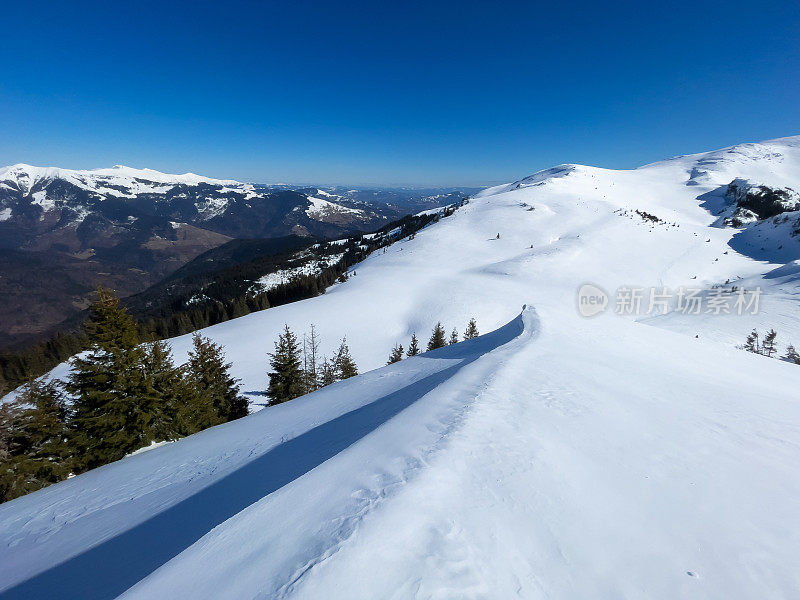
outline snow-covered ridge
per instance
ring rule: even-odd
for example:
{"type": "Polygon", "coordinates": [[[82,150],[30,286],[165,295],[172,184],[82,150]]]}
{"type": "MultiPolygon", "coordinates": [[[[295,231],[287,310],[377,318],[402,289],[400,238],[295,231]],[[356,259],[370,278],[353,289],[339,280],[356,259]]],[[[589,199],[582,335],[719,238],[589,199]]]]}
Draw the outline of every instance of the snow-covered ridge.
{"type": "Polygon", "coordinates": [[[0,182],[11,183],[22,191],[30,191],[35,184],[44,180],[62,179],[89,191],[98,191],[98,188],[113,189],[108,186],[121,186],[132,189],[138,189],[142,187],[153,187],[162,191],[178,185],[198,185],[202,183],[218,186],[241,186],[239,182],[232,180],[223,180],[204,177],[193,173],[177,174],[169,174],[150,169],[140,169],[119,165],[109,168],[102,168],[91,170],[74,170],[55,167],[38,167],[20,163],[15,165],[0,168],[0,182]],[[151,184],[161,184],[156,187],[151,184]]]}

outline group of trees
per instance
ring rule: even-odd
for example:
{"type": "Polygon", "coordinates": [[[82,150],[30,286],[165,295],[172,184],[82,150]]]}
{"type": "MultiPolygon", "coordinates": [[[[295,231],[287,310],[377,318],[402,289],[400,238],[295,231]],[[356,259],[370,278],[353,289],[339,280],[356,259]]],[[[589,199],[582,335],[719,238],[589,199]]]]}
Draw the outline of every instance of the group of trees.
{"type": "MultiPolygon", "coordinates": [[[[244,263],[229,266],[221,270],[192,276],[187,281],[181,280],[186,289],[168,280],[164,288],[127,298],[125,302],[138,320],[139,335],[144,339],[163,339],[185,334],[253,312],[320,295],[337,280],[346,279],[348,270],[376,250],[387,247],[399,239],[411,236],[431,223],[454,213],[457,204],[444,209],[441,214],[409,215],[384,226],[373,237],[352,236],[345,245],[336,247],[335,252],[345,252],[338,262],[315,274],[298,274],[289,281],[264,292],[254,293],[249,289],[253,280],[265,274],[287,266],[296,248],[285,254],[260,256],[256,254],[244,263]]],[[[77,317],[68,330],[60,331],[47,340],[24,348],[0,352],[0,394],[7,393],[32,378],[40,376],[65,360],[88,347],[90,342],[79,328],[77,317]]],[[[458,206],[467,202],[465,198],[458,206]]]]}
{"type": "Polygon", "coordinates": [[[162,341],[142,343],[136,323],[110,291],[100,288],[85,326],[89,349],[71,359],[71,372],[66,381],[31,379],[14,401],[0,406],[0,502],[35,490],[65,478],[71,473],[79,473],[115,461],[136,450],[155,442],[172,440],[248,414],[248,400],[240,395],[237,382],[231,375],[220,346],[196,333],[187,364],[175,365],[168,345],[162,341]]]}
{"type": "Polygon", "coordinates": [[[341,380],[358,375],[358,369],[350,353],[346,339],[344,337],[332,359],[319,355],[320,338],[313,323],[309,334],[303,334],[302,344],[287,324],[275,343],[274,353],[269,353],[271,369],[268,374],[269,384],[266,393],[272,405],[285,402],[341,380]]]}
{"type": "MultiPolygon", "coordinates": [[[[777,334],[773,328],[762,337],[761,337],[756,329],[752,329],[754,330],[748,335],[745,344],[741,347],[747,351],[763,355],[769,357],[778,356],[778,351],[776,342],[777,334]]],[[[800,365],[800,356],[792,344],[789,344],[782,359],[800,365]]]]}
{"type": "MultiPolygon", "coordinates": [[[[440,321],[433,328],[426,350],[429,351],[449,345],[455,344],[459,342],[459,334],[457,328],[453,329],[448,340],[446,332],[440,321]]],[[[396,344],[391,351],[387,364],[392,364],[398,362],[403,359],[404,353],[404,348],[402,344],[396,344]]],[[[475,319],[471,318],[467,326],[463,335],[464,340],[477,338],[479,335],[475,319]]],[[[405,356],[412,357],[420,354],[419,342],[415,333],[413,333],[408,348],[405,352],[405,356]]]]}

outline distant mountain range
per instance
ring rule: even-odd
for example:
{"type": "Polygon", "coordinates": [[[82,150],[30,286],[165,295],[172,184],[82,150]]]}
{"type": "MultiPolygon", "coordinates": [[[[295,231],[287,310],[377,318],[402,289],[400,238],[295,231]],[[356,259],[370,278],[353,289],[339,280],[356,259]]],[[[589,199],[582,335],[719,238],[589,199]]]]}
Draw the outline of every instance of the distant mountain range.
{"type": "Polygon", "coordinates": [[[139,292],[153,285],[201,253],[234,239],[260,239],[291,235],[332,238],[360,231],[371,231],[403,215],[449,204],[475,189],[428,189],[424,190],[309,188],[295,189],[208,178],[190,173],[179,175],[122,166],[93,170],[75,170],[19,164],[0,168],[0,332],[0,347],[12,346],[35,338],[87,304],[90,291],[100,282],[124,296],[139,292]]]}

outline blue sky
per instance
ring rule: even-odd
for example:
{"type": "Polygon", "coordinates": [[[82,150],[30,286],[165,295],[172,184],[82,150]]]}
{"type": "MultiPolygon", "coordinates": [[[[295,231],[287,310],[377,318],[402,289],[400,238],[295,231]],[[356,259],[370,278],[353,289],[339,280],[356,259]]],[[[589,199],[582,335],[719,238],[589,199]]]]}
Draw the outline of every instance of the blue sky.
{"type": "Polygon", "coordinates": [[[563,161],[624,169],[679,154],[800,133],[800,2],[783,2],[565,3],[431,2],[60,2],[7,3],[2,9],[3,33],[0,37],[0,162],[90,168],[121,164],[259,182],[451,185],[477,185],[513,180],[563,161]]]}

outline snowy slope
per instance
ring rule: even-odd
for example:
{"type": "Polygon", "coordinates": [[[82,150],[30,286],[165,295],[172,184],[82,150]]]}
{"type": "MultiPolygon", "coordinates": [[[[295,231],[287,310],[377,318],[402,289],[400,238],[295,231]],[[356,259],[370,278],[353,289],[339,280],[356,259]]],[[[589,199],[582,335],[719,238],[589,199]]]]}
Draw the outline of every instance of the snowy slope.
{"type": "MultiPolygon", "coordinates": [[[[487,191],[450,217],[356,266],[358,274],[319,297],[250,315],[204,330],[225,348],[246,391],[257,392],[266,386],[266,353],[284,322],[301,332],[315,322],[329,354],[344,334],[362,371],[381,366],[394,342],[406,343],[414,331],[424,340],[436,320],[461,330],[472,315],[487,336],[362,375],[298,400],[135,456],[0,506],[0,540],[10,549],[0,568],[0,597],[126,598],[545,598],[792,598],[800,587],[800,536],[790,524],[798,520],[800,441],[799,369],[794,365],[736,350],[751,327],[776,328],[781,346],[800,339],[797,264],[778,260],[759,246],[740,253],[728,245],[738,230],[718,227],[712,206],[735,177],[800,190],[800,138],[795,137],[672,159],[625,172],[569,164],[487,191]],[[622,286],[697,286],[705,294],[733,279],[741,286],[765,289],[757,315],[713,314],[617,315],[612,308],[590,320],[577,314],[576,291],[587,282],[611,292],[622,286]],[[636,209],[661,220],[640,218],[636,209]]],[[[188,349],[189,336],[171,342],[180,359],[188,349]]],[[[799,242],[781,233],[784,247],[799,242]]]]}

